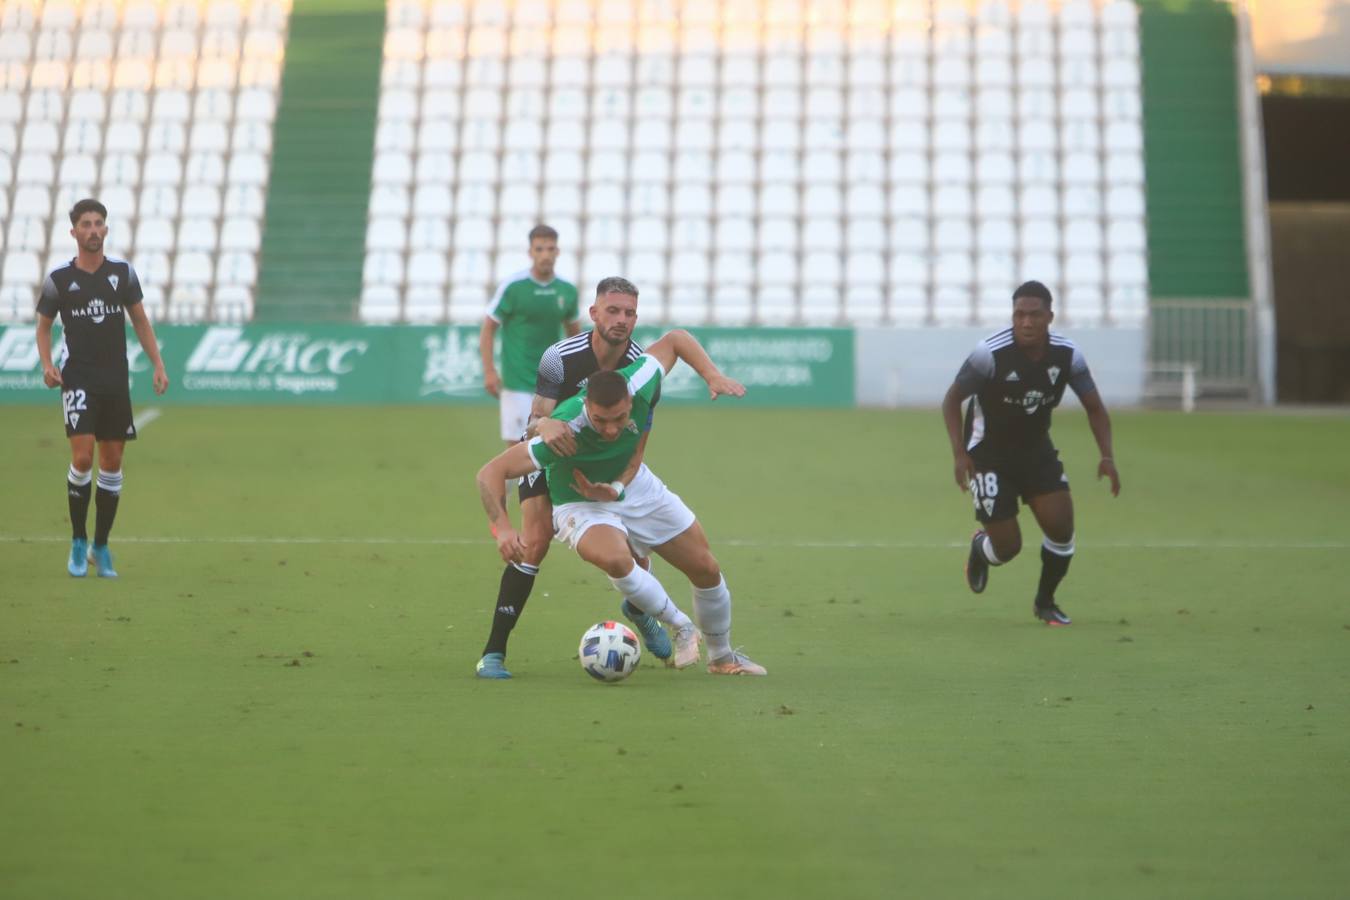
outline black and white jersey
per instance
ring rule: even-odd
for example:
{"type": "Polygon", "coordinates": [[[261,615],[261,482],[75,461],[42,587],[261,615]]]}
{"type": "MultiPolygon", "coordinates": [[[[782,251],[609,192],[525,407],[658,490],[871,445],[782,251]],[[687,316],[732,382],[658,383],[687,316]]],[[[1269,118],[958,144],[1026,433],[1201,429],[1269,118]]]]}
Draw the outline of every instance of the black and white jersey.
{"type": "MultiPolygon", "coordinates": [[[[586,331],[551,345],[543,354],[539,364],[535,392],[539,396],[560,402],[573,396],[581,391],[590,376],[601,369],[591,343],[591,331],[586,331]]],[[[618,364],[618,368],[623,368],[638,358],[644,351],[640,345],[630,339],[627,349],[618,364]]]]}
{"type": "Polygon", "coordinates": [[[991,336],[980,343],[963,364],[956,377],[956,384],[963,398],[972,397],[965,418],[964,435],[968,451],[980,450],[1002,456],[1032,450],[1048,438],[1052,409],[1059,404],[1067,387],[1072,389],[1080,398],[1097,390],[1084,356],[1069,339],[1051,332],[1046,354],[1037,361],[1031,360],[1016,343],[1011,327],[991,336]]]}
{"type": "Polygon", "coordinates": [[[79,269],[74,260],[51,271],[44,282],[36,312],[53,319],[60,317],[63,328],[63,344],[60,362],[64,383],[93,392],[125,391],[128,387],[128,371],[125,309],[142,301],[143,295],[136,272],[127,261],[106,256],[100,268],[92,274],[79,269]]]}

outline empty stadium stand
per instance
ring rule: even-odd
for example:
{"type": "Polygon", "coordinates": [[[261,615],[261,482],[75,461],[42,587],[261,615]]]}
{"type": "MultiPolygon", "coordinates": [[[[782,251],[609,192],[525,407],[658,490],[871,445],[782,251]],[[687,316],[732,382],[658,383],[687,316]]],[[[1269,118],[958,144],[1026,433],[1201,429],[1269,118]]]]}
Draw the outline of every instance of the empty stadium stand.
{"type": "Polygon", "coordinates": [[[1070,322],[1136,324],[1147,314],[1148,278],[1137,8],[1127,0],[1042,2],[780,2],[689,0],[651,5],[619,0],[523,0],[514,4],[393,0],[388,15],[360,310],[364,321],[478,321],[492,280],[519,265],[526,231],[540,219],[560,229],[566,264],[584,284],[622,270],[655,300],[643,313],[681,322],[788,324],[969,324],[1006,320],[1009,286],[1032,276],[1052,285],[1070,322]]]}
{"type": "Polygon", "coordinates": [[[290,0],[130,0],[40,1],[8,0],[0,20],[0,221],[4,244],[0,262],[0,321],[29,321],[44,271],[75,255],[66,211],[81,196],[99,196],[109,209],[108,254],[134,259],[152,316],[174,321],[241,321],[252,317],[275,112],[290,0]]]}

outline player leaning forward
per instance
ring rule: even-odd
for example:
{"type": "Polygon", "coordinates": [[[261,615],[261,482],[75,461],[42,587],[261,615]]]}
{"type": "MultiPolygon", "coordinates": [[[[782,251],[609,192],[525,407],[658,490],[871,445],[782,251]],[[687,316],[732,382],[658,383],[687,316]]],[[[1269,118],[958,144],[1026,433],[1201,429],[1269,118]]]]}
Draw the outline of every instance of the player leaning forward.
{"type": "Polygon", "coordinates": [[[153,389],[161,395],[169,385],[152,327],[142,305],[142,291],[134,269],[127,261],[105,257],[103,249],[107,231],[107,209],[96,200],[86,199],[76,203],[69,213],[78,250],[70,263],[53,269],[44,282],[37,308],[37,346],[47,387],[61,386],[65,430],[72,450],[67,489],[73,536],[67,571],[78,578],[87,574],[89,550],[86,523],[91,496],[92,467],[96,443],[98,452],[95,532],[92,551],[99,577],[116,577],[107,543],[118,506],[122,484],[122,460],[125,442],[137,438],[130,400],[125,322],[129,318],[141,346],[153,365],[153,389]],[[51,339],[53,321],[59,314],[63,327],[63,360],[59,370],[52,362],[51,339]]]}
{"type": "Polygon", "coordinates": [[[539,425],[539,436],[509,449],[486,464],[478,473],[478,485],[501,556],[509,562],[524,553],[524,542],[511,526],[506,510],[503,479],[545,470],[552,502],[555,537],[571,546],[583,559],[605,572],[628,603],[680,632],[690,621],[665,592],[659,581],[635,562],[634,553],[644,556],[653,551],[687,576],[693,588],[694,618],[707,643],[710,673],[764,675],[767,670],[731,649],[731,595],[702,528],[691,510],[642,463],[632,465],[643,451],[663,378],[676,361],[679,342],[695,342],[686,332],[674,331],[657,341],[641,356],[623,369],[592,374],[584,391],[560,403],[549,418],[557,425],[539,425]],[[575,451],[564,457],[552,447],[566,442],[569,432],[575,451]]]}
{"type": "Polygon", "coordinates": [[[942,402],[946,430],[951,442],[957,483],[964,491],[969,485],[982,528],[973,535],[966,571],[969,588],[979,594],[986,586],[989,568],[1008,562],[1021,550],[1021,535],[1017,520],[1019,496],[1030,508],[1044,535],[1041,554],[1042,568],[1033,611],[1048,626],[1067,626],[1072,621],[1056,603],[1055,591],[1068,570],[1075,548],[1073,510],[1067,477],[1049,435],[1052,408],[1058,405],[1067,387],[1073,389],[1084,406],[1100,455],[1097,478],[1108,477],[1113,495],[1119,494],[1120,480],[1113,460],[1110,419],[1081,352],[1070,340],[1048,330],[1053,317],[1051,292],[1042,284],[1031,280],[1018,287],[1013,294],[1012,326],[982,341],[962,366],[942,402]],[[962,428],[961,406],[973,396],[962,428]]]}

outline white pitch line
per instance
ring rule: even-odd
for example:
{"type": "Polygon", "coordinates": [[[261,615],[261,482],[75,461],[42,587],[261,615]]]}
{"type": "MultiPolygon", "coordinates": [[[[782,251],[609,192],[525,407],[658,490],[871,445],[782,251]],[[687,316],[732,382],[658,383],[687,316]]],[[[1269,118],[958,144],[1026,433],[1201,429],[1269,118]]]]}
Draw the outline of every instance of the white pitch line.
{"type": "Polygon", "coordinates": [[[162,416],[162,411],[156,407],[149,407],[142,411],[139,415],[134,418],[134,422],[137,432],[141,431],[146,426],[157,419],[162,416]]]}
{"type": "MultiPolygon", "coordinates": [[[[478,546],[492,543],[489,538],[391,538],[369,537],[343,538],[234,536],[214,537],[156,537],[118,536],[115,542],[128,544],[307,545],[341,545],[478,546]]],[[[1350,541],[1171,541],[1157,540],[1080,542],[1085,547],[1109,549],[1182,550],[1350,550],[1350,541]]],[[[969,547],[966,540],[945,542],[789,540],[728,539],[714,542],[717,546],[771,549],[884,550],[945,550],[969,547]]],[[[66,543],[69,537],[0,535],[0,544],[45,543],[66,543]]]]}

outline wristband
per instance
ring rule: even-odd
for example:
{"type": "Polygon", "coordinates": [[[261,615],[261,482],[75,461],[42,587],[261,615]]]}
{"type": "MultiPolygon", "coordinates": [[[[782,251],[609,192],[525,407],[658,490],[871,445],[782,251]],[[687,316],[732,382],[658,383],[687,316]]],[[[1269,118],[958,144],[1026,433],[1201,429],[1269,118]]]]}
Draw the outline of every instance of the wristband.
{"type": "Polygon", "coordinates": [[[617,500],[622,500],[625,494],[624,487],[625,487],[622,481],[616,480],[617,481],[610,482],[608,486],[617,492],[617,500]]]}

